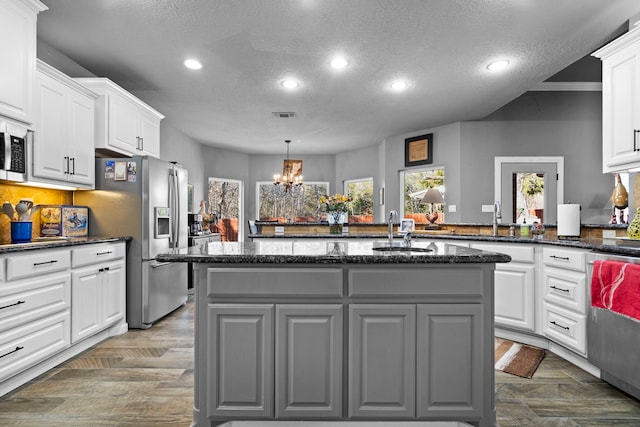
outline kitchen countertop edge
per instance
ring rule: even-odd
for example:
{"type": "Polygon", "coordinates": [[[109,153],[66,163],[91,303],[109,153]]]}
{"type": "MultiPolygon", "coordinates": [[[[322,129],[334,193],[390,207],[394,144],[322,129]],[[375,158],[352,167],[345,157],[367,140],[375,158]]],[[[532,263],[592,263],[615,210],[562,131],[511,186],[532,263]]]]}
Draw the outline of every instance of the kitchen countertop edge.
{"type": "Polygon", "coordinates": [[[49,249],[98,243],[121,241],[129,241],[133,238],[130,236],[119,236],[117,237],[93,237],[71,238],[64,240],[54,240],[50,241],[44,240],[34,241],[27,243],[20,243],[14,244],[8,243],[4,244],[0,244],[0,254],[24,252],[34,250],[49,249]]]}

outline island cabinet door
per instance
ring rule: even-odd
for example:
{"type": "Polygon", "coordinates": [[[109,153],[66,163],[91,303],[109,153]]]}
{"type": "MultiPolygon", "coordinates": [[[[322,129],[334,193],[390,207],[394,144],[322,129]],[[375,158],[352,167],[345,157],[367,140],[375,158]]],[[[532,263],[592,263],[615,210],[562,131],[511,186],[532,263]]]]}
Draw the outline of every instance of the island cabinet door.
{"type": "Polygon", "coordinates": [[[342,305],[276,305],[276,346],[275,350],[276,368],[275,401],[276,419],[294,419],[313,418],[336,419],[341,418],[342,398],[342,305]]]}
{"type": "Polygon", "coordinates": [[[354,304],[349,307],[349,417],[355,419],[413,419],[415,415],[416,316],[415,305],[367,304],[354,304]]]}
{"type": "Polygon", "coordinates": [[[483,416],[484,363],[485,359],[482,350],[483,335],[482,306],[478,304],[458,304],[436,305],[424,304],[417,307],[417,418],[446,419],[452,416],[459,420],[472,421],[483,416]]]}
{"type": "Polygon", "coordinates": [[[209,304],[208,309],[209,332],[207,354],[208,389],[207,416],[214,418],[273,418],[273,392],[274,370],[273,350],[274,306],[255,304],[240,305],[228,304],[209,304]]]}

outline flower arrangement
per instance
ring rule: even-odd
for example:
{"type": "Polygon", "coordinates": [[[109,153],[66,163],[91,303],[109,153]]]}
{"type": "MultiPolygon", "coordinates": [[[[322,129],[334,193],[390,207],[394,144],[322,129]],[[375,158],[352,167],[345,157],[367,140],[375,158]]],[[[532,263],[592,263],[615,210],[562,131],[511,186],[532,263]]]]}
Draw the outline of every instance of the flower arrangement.
{"type": "Polygon", "coordinates": [[[325,195],[320,198],[320,202],[322,205],[322,209],[326,212],[330,226],[330,234],[342,234],[342,222],[343,214],[348,211],[348,204],[352,199],[346,195],[339,194],[335,194],[331,196],[325,195]]]}
{"type": "Polygon", "coordinates": [[[325,195],[320,198],[320,202],[323,206],[323,210],[329,213],[334,212],[344,213],[348,211],[348,204],[352,199],[346,195],[339,194],[335,194],[331,196],[325,195]]]}

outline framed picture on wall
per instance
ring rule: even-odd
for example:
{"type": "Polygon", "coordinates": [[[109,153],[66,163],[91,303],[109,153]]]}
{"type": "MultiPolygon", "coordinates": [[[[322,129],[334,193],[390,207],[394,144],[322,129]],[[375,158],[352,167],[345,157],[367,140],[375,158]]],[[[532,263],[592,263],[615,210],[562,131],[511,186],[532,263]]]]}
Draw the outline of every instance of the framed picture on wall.
{"type": "Polygon", "coordinates": [[[428,134],[405,139],[405,167],[415,166],[429,164],[433,163],[433,133],[428,134]]]}

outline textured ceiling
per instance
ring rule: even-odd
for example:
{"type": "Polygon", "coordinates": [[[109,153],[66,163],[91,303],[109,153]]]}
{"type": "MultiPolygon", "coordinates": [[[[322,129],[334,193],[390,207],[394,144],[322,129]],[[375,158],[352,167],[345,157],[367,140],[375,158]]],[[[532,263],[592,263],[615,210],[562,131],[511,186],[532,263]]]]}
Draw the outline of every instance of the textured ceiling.
{"type": "Polygon", "coordinates": [[[283,153],[285,139],[292,139],[291,153],[337,153],[377,144],[386,137],[457,121],[480,119],[607,42],[625,21],[640,11],[638,0],[201,0],[42,0],[50,8],[38,16],[38,39],[99,76],[110,78],[167,116],[166,121],[201,143],[252,153],[283,153]],[[496,58],[509,58],[512,66],[507,72],[492,74],[486,70],[486,64],[496,58]],[[346,55],[351,65],[340,73],[331,69],[327,63],[336,52],[346,55]],[[410,80],[411,89],[398,93],[388,90],[389,81],[399,77],[410,80]],[[296,91],[287,91],[279,85],[284,77],[296,77],[302,84],[296,91]],[[203,70],[187,70],[181,63],[191,56],[201,59],[203,70]],[[294,119],[278,119],[271,114],[280,111],[297,113],[294,119]]]}

